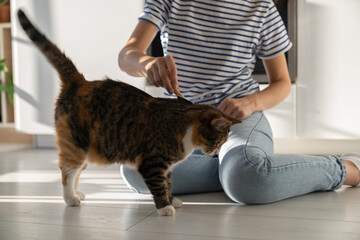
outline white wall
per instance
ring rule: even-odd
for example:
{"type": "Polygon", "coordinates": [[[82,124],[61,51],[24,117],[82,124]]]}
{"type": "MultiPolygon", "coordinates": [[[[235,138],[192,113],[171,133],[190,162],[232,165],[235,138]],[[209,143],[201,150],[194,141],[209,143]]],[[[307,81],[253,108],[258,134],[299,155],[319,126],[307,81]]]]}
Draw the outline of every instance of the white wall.
{"type": "Polygon", "coordinates": [[[16,17],[17,8],[22,8],[38,27],[71,58],[78,68],[89,80],[103,79],[105,75],[113,79],[118,79],[144,89],[145,85],[145,79],[133,78],[120,71],[117,65],[117,56],[119,51],[128,39],[143,8],[143,0],[108,0],[104,1],[84,0],[12,0],[11,4],[12,10],[13,55],[14,77],[16,89],[15,104],[16,129],[21,132],[32,134],[54,134],[53,122],[54,108],[54,103],[59,87],[59,81],[56,73],[23,32],[16,17]]]}
{"type": "Polygon", "coordinates": [[[359,65],[360,47],[359,43],[360,35],[360,0],[298,0],[298,77],[297,81],[298,107],[298,136],[302,138],[337,139],[360,139],[360,112],[358,108],[360,101],[360,76],[359,65]]]}

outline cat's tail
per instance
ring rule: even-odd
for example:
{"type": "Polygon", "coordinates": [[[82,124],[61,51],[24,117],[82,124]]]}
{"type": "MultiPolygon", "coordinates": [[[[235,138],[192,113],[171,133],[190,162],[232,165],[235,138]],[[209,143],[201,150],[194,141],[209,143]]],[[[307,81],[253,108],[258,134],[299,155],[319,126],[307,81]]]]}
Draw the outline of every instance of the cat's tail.
{"type": "Polygon", "coordinates": [[[85,81],[83,74],[79,73],[77,69],[71,60],[63,53],[61,51],[56,45],[51,42],[36,28],[34,26],[30,21],[22,10],[18,10],[18,13],[17,13],[20,24],[28,36],[39,49],[46,57],[51,64],[52,64],[59,74],[61,81],[65,84],[75,81],[85,81]]]}

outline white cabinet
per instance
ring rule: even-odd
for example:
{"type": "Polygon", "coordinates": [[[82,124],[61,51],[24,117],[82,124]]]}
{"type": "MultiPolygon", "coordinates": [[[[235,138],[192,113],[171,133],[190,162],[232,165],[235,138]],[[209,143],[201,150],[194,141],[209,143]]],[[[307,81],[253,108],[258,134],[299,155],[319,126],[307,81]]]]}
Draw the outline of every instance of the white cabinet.
{"type": "Polygon", "coordinates": [[[360,99],[360,75],[359,66],[360,46],[358,42],[360,38],[360,30],[358,26],[360,22],[360,0],[298,0],[298,76],[297,80],[298,108],[298,137],[305,138],[338,139],[360,139],[360,113],[359,109],[360,99]]]}
{"type": "MultiPolygon", "coordinates": [[[[271,126],[274,138],[285,138],[292,139],[297,136],[296,127],[296,121],[297,123],[296,116],[297,118],[296,109],[296,92],[297,88],[295,84],[293,84],[289,96],[282,102],[276,106],[268,110],[264,111],[264,115],[265,114],[271,126]]],[[[263,84],[260,85],[260,90],[264,89],[269,85],[263,84]]]]}
{"type": "Polygon", "coordinates": [[[16,127],[18,131],[33,134],[54,134],[53,122],[54,108],[54,102],[58,92],[59,81],[56,73],[41,54],[30,41],[21,28],[16,17],[17,9],[22,8],[39,28],[71,58],[80,71],[90,80],[102,79],[106,76],[123,81],[144,89],[146,80],[131,77],[120,71],[117,65],[117,56],[119,51],[128,39],[143,8],[144,0],[108,0],[104,1],[86,0],[11,0],[12,14],[13,54],[14,79],[16,87],[15,102],[16,127]]]}

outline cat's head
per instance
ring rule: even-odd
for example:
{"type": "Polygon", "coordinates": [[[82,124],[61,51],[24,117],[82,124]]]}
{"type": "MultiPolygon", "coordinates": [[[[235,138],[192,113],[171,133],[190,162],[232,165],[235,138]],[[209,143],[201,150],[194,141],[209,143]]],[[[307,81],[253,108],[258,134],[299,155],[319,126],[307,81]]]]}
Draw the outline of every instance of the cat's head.
{"type": "Polygon", "coordinates": [[[221,147],[226,141],[228,137],[231,126],[240,123],[241,121],[233,118],[223,113],[216,108],[211,106],[208,111],[201,113],[201,116],[199,116],[197,122],[194,123],[193,128],[193,133],[192,140],[194,145],[202,150],[202,152],[208,155],[217,155],[221,147]]]}

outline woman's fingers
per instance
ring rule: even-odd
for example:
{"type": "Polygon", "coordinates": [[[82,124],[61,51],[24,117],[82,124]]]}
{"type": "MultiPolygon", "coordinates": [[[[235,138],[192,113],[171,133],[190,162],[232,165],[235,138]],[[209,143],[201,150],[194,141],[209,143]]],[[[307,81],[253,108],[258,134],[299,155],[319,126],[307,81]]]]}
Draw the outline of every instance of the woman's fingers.
{"type": "Polygon", "coordinates": [[[165,88],[166,88],[169,94],[173,94],[173,88],[171,84],[171,81],[168,68],[167,67],[168,63],[167,62],[168,60],[164,57],[160,57],[162,58],[157,58],[156,63],[157,65],[160,78],[160,80],[165,88]]]}
{"type": "Polygon", "coordinates": [[[160,79],[159,75],[158,77],[158,73],[155,69],[155,72],[152,66],[151,68],[148,69],[146,73],[147,75],[147,77],[152,84],[156,87],[160,87],[159,82],[158,84],[158,79],[160,79]]]}
{"type": "Polygon", "coordinates": [[[178,86],[177,75],[177,71],[174,59],[173,58],[171,55],[169,55],[165,57],[167,69],[168,69],[168,73],[170,78],[170,83],[173,89],[177,89],[179,88],[178,86]]]}
{"type": "Polygon", "coordinates": [[[177,74],[176,66],[172,56],[168,56],[164,57],[160,57],[156,58],[155,62],[153,63],[147,71],[147,76],[150,81],[154,86],[159,87],[165,87],[169,93],[169,94],[173,94],[174,93],[174,89],[178,89],[177,74]]]}
{"type": "Polygon", "coordinates": [[[252,104],[248,97],[244,97],[242,98],[237,98],[239,99],[234,98],[230,98],[224,99],[221,103],[218,108],[223,112],[236,119],[241,120],[245,119],[253,113],[252,104]]]}

